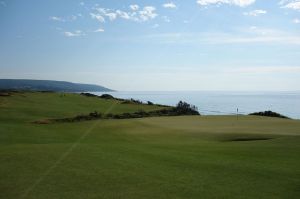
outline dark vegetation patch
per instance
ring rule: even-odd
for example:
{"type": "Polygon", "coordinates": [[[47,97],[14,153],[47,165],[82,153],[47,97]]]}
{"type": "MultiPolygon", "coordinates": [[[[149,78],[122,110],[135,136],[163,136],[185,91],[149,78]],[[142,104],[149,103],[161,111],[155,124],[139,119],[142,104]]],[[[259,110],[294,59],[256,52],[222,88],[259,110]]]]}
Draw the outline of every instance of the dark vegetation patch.
{"type": "Polygon", "coordinates": [[[154,105],[154,103],[150,101],[147,101],[147,104],[150,105],[154,105]]]}
{"type": "Polygon", "coordinates": [[[99,96],[89,93],[80,93],[80,95],[88,97],[97,97],[98,99],[99,96]]]}
{"type": "Polygon", "coordinates": [[[112,95],[106,94],[104,94],[100,96],[100,98],[105,99],[115,99],[112,95]]]}
{"type": "Polygon", "coordinates": [[[236,138],[228,140],[226,141],[236,142],[251,141],[255,141],[270,140],[275,138],[265,137],[248,137],[246,138],[236,138]]]}
{"type": "Polygon", "coordinates": [[[7,92],[0,92],[0,97],[6,97],[11,96],[11,93],[7,92]]]}
{"type": "Polygon", "coordinates": [[[45,90],[44,92],[43,90],[38,92],[45,93],[57,93],[54,91],[49,91],[45,90]]]}
{"type": "Polygon", "coordinates": [[[81,93],[80,95],[88,97],[92,97],[104,99],[111,100],[117,100],[121,102],[121,104],[131,104],[148,105],[153,105],[163,107],[170,107],[170,106],[158,104],[156,104],[150,101],[148,101],[145,103],[139,100],[133,99],[134,98],[128,99],[116,98],[109,94],[104,94],[100,96],[94,94],[88,93],[81,93]]]}
{"type": "Polygon", "coordinates": [[[53,123],[51,120],[45,119],[43,120],[34,121],[33,123],[38,124],[48,124],[53,123]]]}
{"type": "Polygon", "coordinates": [[[22,97],[26,97],[27,96],[23,94],[30,93],[56,93],[53,91],[31,91],[23,90],[19,89],[21,90],[11,89],[0,89],[0,97],[6,97],[11,96],[15,94],[17,94],[22,97]]]}
{"type": "Polygon", "coordinates": [[[189,104],[185,102],[180,101],[177,105],[176,107],[168,108],[152,111],[146,112],[142,110],[132,113],[113,114],[111,113],[107,114],[103,114],[96,111],[90,113],[86,115],[82,114],[74,117],[55,119],[43,120],[34,122],[34,123],[41,124],[51,123],[58,122],[74,122],[87,121],[99,119],[127,119],[140,118],[151,117],[172,116],[194,115],[200,115],[198,111],[197,112],[197,107],[189,104]]]}
{"type": "Polygon", "coordinates": [[[133,99],[132,97],[130,100],[121,100],[123,101],[122,104],[144,104],[142,101],[133,99]]]}
{"type": "Polygon", "coordinates": [[[0,89],[0,96],[1,94],[7,96],[11,96],[15,94],[19,94],[30,93],[34,91],[15,90],[16,89],[0,89]]]}
{"type": "Polygon", "coordinates": [[[6,97],[14,95],[13,94],[13,93],[17,93],[18,91],[11,90],[7,89],[0,89],[0,97],[6,97]]]}
{"type": "Polygon", "coordinates": [[[262,112],[257,112],[249,114],[250,115],[260,116],[273,117],[282,118],[289,119],[291,119],[287,117],[278,113],[270,111],[266,111],[262,112]]]}

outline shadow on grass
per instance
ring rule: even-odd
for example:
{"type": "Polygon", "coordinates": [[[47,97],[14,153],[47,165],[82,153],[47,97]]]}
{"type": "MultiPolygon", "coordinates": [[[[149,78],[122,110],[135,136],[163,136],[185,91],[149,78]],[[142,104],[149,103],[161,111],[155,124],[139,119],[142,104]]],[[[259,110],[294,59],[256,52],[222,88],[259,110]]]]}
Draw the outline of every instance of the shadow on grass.
{"type": "Polygon", "coordinates": [[[234,138],[226,140],[224,141],[231,142],[238,142],[253,141],[257,141],[270,140],[275,138],[267,137],[243,137],[245,138],[239,137],[241,138],[234,138]]]}

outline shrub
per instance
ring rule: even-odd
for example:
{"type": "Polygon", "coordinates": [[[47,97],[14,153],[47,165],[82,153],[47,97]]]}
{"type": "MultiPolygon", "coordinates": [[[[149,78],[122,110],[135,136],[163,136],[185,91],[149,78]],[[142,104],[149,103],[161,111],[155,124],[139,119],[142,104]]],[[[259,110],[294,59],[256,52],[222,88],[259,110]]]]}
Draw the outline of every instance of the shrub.
{"type": "Polygon", "coordinates": [[[174,111],[175,111],[179,114],[185,115],[183,114],[192,115],[199,115],[198,108],[196,106],[188,104],[188,103],[181,101],[176,105],[175,109],[174,107],[174,111]]]}
{"type": "Polygon", "coordinates": [[[147,104],[149,105],[153,105],[155,104],[150,101],[147,101],[147,104]]]}
{"type": "Polygon", "coordinates": [[[106,94],[104,94],[100,96],[100,98],[105,99],[115,99],[112,95],[106,94]]]}
{"type": "Polygon", "coordinates": [[[101,118],[102,116],[102,114],[97,112],[98,111],[95,111],[89,114],[89,116],[93,118],[101,118]]]}
{"type": "Polygon", "coordinates": [[[249,115],[263,116],[272,117],[282,118],[289,119],[289,118],[285,116],[275,112],[269,111],[263,111],[265,112],[260,112],[250,113],[249,115]]]}
{"type": "Polygon", "coordinates": [[[89,93],[83,93],[79,94],[87,97],[97,97],[99,96],[89,93]]]}

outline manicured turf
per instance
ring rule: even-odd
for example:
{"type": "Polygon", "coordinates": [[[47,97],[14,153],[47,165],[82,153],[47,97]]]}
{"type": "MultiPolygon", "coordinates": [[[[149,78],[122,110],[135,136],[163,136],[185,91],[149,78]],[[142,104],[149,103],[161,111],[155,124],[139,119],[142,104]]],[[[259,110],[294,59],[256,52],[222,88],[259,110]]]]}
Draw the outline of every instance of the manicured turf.
{"type": "Polygon", "coordinates": [[[102,120],[74,123],[39,125],[30,122],[43,118],[52,118],[63,117],[95,111],[119,113],[140,110],[160,109],[155,106],[133,105],[124,105],[114,101],[90,98],[72,94],[63,97],[59,94],[53,93],[23,93],[8,97],[0,97],[0,198],[6,199],[25,198],[43,199],[80,198],[184,198],[300,198],[300,121],[273,118],[249,116],[241,116],[238,121],[235,116],[201,116],[167,117],[121,120],[102,120]]]}

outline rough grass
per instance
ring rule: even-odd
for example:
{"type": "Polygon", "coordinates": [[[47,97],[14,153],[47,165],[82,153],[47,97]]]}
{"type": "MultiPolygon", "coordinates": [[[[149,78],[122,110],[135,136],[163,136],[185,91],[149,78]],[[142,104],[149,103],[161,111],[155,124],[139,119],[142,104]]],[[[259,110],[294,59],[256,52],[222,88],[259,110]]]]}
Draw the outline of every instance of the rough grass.
{"type": "MultiPolygon", "coordinates": [[[[0,120],[0,198],[10,199],[21,198],[45,199],[49,198],[138,198],[281,198],[300,198],[300,121],[250,116],[241,116],[237,121],[236,117],[226,116],[204,116],[167,117],[120,120],[94,121],[75,123],[43,125],[33,124],[29,121],[52,117],[65,117],[71,115],[90,112],[96,110],[105,112],[115,102],[108,100],[96,100],[72,94],[68,94],[65,98],[56,93],[24,93],[0,99],[0,120]],[[253,139],[248,141],[229,141],[242,138],[253,139]],[[271,138],[268,140],[253,140],[258,138],[271,138]]],[[[133,111],[140,109],[154,109],[158,107],[117,104],[109,112],[119,113],[133,111]]]]}

